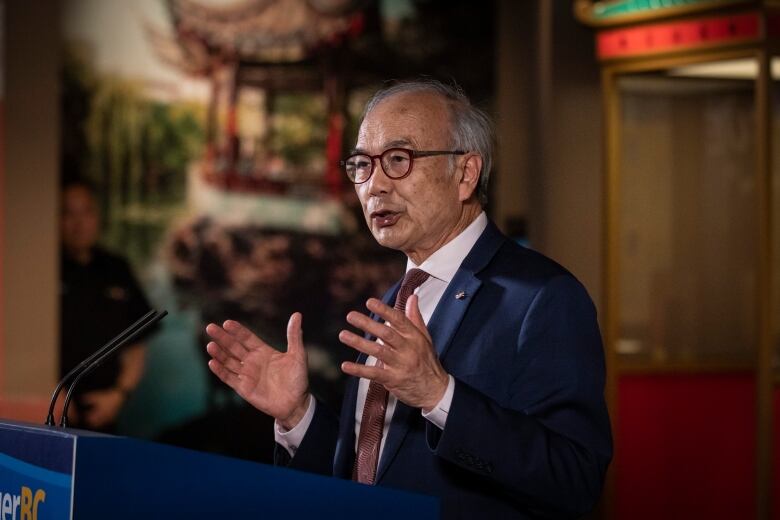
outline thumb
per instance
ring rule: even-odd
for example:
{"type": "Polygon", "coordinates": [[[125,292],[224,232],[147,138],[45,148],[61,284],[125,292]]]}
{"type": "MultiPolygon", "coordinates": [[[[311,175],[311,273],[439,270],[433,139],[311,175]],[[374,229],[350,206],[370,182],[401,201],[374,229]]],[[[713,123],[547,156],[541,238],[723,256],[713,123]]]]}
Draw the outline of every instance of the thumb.
{"type": "Polygon", "coordinates": [[[302,321],[302,315],[300,312],[296,312],[291,315],[288,323],[287,330],[288,353],[299,355],[303,353],[304,349],[303,344],[302,321]]]}
{"type": "Polygon", "coordinates": [[[427,328],[423,318],[419,309],[419,300],[418,296],[413,294],[408,298],[405,309],[405,316],[419,329],[427,333],[427,328]]]}

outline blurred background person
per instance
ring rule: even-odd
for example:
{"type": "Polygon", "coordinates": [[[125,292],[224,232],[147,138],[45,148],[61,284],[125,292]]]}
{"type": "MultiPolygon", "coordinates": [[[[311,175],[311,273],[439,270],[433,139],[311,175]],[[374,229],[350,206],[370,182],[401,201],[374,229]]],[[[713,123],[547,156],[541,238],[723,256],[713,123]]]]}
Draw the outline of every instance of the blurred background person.
{"type": "MultiPolygon", "coordinates": [[[[149,305],[126,260],[98,246],[101,225],[94,187],[84,180],[68,180],[63,186],[61,197],[61,320],[60,371],[62,376],[149,310],[149,305]]],[[[81,381],[74,396],[75,408],[70,426],[110,433],[115,433],[118,415],[128,397],[137,386],[143,374],[145,361],[145,347],[141,341],[122,349],[81,381]]]]}

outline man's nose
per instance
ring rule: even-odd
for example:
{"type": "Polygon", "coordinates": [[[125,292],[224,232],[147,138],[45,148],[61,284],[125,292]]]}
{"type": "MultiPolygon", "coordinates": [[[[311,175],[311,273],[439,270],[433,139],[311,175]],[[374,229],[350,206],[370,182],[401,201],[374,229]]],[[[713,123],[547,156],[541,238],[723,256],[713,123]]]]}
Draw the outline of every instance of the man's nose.
{"type": "Polygon", "coordinates": [[[393,184],[393,180],[386,175],[382,167],[380,159],[374,159],[372,162],[372,167],[373,169],[372,174],[366,184],[368,184],[368,190],[371,195],[375,195],[385,193],[387,193],[392,190],[393,184]]]}

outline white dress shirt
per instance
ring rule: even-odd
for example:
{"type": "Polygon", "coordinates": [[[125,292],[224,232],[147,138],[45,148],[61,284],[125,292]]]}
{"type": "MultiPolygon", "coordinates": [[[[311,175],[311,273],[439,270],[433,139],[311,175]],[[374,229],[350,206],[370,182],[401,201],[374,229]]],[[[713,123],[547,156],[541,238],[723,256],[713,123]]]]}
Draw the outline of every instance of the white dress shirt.
{"type": "MultiPolygon", "coordinates": [[[[488,220],[483,211],[472,223],[457,236],[439,249],[418,266],[408,258],[406,271],[416,267],[428,273],[430,277],[414,291],[418,298],[420,311],[426,326],[447,287],[465,258],[471,250],[486,227],[488,220]]],[[[302,441],[314,415],[316,401],[311,398],[305,415],[295,427],[288,431],[283,430],[279,424],[275,423],[275,440],[293,456],[302,441]]],[[[454,391],[454,379],[449,375],[449,384],[442,398],[433,409],[428,412],[421,411],[423,417],[441,429],[444,430],[454,391]]],[[[359,383],[355,415],[355,442],[357,447],[363,410],[370,381],[361,377],[359,383]]],[[[396,397],[389,393],[379,457],[380,460],[397,401],[396,397]]],[[[369,355],[366,365],[374,365],[377,359],[369,355]]]]}

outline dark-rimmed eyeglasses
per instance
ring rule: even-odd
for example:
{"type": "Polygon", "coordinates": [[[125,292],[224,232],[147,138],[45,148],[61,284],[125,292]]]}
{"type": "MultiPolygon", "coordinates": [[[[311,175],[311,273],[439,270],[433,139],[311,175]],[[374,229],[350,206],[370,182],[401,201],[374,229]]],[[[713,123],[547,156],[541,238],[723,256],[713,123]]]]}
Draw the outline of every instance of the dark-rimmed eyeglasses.
{"type": "Polygon", "coordinates": [[[409,175],[412,170],[414,159],[432,156],[447,155],[463,155],[469,152],[459,150],[453,151],[420,151],[403,148],[390,148],[378,155],[371,155],[359,153],[353,154],[340,162],[340,166],[344,169],[349,179],[355,184],[360,184],[368,181],[374,170],[374,160],[378,159],[384,172],[389,178],[397,180],[402,179],[409,175]]]}

